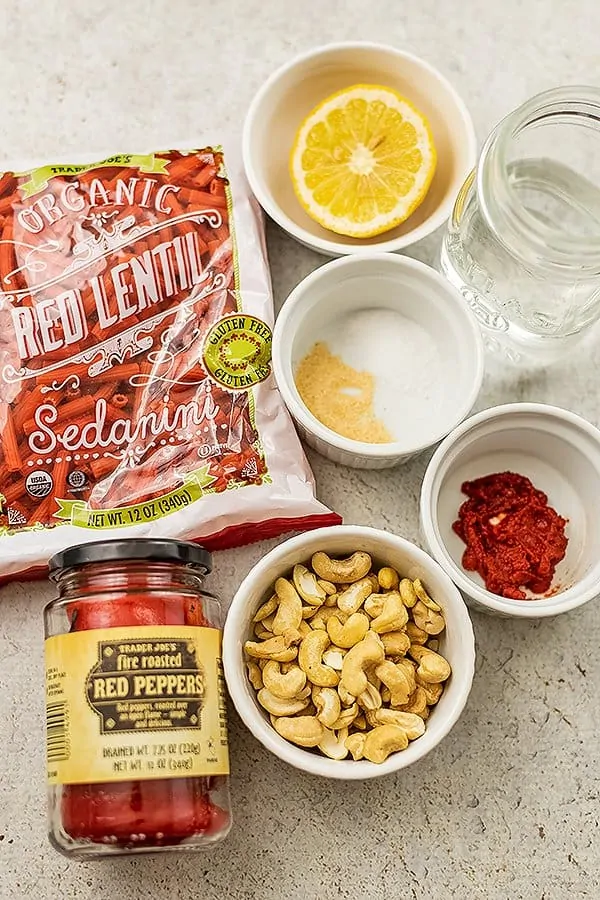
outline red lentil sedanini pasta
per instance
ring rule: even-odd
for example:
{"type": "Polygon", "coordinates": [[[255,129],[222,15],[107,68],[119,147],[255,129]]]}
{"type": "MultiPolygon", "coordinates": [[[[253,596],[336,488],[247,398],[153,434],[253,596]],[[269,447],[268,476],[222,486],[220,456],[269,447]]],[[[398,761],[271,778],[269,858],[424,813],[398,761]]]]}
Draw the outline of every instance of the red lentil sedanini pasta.
{"type": "Polygon", "coordinates": [[[213,550],[291,531],[340,521],[315,499],[311,473],[273,380],[270,365],[272,302],[260,215],[237,168],[230,170],[221,148],[207,147],[199,150],[117,155],[96,163],[52,165],[2,175],[0,184],[0,579],[45,566],[50,555],[69,545],[114,535],[157,535],[201,540],[213,550]]]}

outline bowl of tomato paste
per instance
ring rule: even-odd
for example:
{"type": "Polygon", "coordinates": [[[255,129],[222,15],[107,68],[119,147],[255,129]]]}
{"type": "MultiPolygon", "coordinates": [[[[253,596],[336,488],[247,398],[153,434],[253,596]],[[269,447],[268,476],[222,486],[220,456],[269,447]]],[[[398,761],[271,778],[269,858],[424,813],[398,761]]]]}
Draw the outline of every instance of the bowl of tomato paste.
{"type": "Polygon", "coordinates": [[[420,500],[421,528],[430,552],[459,588],[470,605],[493,614],[522,617],[543,617],[565,612],[596,598],[600,593],[600,523],[597,512],[600,507],[600,431],[580,416],[561,408],[535,403],[513,403],[484,410],[462,423],[439,445],[425,473],[420,500]]]}

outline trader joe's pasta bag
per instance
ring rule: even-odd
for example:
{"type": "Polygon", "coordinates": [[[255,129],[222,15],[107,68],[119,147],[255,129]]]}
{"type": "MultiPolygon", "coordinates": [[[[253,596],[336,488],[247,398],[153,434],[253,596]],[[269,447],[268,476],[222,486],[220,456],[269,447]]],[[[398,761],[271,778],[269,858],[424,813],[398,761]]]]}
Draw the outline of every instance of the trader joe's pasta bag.
{"type": "Polygon", "coordinates": [[[96,163],[45,166],[24,172],[7,172],[0,180],[0,579],[45,566],[49,556],[64,546],[110,536],[162,536],[198,539],[213,549],[340,520],[314,499],[311,473],[271,375],[270,354],[273,313],[263,236],[257,210],[238,171],[231,171],[220,147],[112,157],[96,163]]]}

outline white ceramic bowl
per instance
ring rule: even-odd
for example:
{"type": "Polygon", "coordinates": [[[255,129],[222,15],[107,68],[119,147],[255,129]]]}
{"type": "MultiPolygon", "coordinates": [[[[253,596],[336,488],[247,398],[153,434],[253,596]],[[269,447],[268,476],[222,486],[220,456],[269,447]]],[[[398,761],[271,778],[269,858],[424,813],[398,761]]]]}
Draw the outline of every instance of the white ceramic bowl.
{"type": "Polygon", "coordinates": [[[317,48],[295,59],[272,74],[253,99],[245,121],[243,136],[243,153],[245,168],[252,190],[265,211],[287,232],[301,243],[326,255],[333,256],[377,250],[396,251],[407,247],[430,234],[445,223],[451,212],[457,193],[476,161],[476,139],[471,118],[464,104],[448,81],[428,63],[410,54],[385,45],[359,42],[332,44],[317,48]],[[302,121],[316,105],[334,92],[359,83],[380,84],[394,88],[413,102],[425,115],[431,126],[438,157],[436,173],[425,200],[407,221],[382,235],[366,239],[358,239],[336,234],[325,229],[307,215],[296,198],[289,172],[289,158],[295,135],[302,121]]]}
{"type": "Polygon", "coordinates": [[[447,437],[433,455],[423,481],[420,505],[421,525],[425,540],[431,553],[460,589],[468,603],[475,608],[498,615],[535,618],[555,615],[576,608],[600,595],[600,431],[582,418],[566,410],[537,403],[514,403],[488,409],[468,419],[447,437]],[[462,569],[461,560],[465,545],[452,529],[460,506],[466,498],[460,489],[464,481],[503,471],[512,471],[530,478],[533,484],[548,495],[550,505],[568,521],[566,532],[569,541],[565,558],[557,567],[552,596],[528,601],[503,598],[486,590],[479,574],[462,569]]]}
{"type": "MultiPolygon", "coordinates": [[[[457,290],[434,269],[408,257],[380,253],[342,258],[323,265],[300,282],[287,299],[276,321],[272,351],[273,367],[279,389],[303,439],[325,456],[340,464],[361,468],[385,468],[400,464],[440,440],[470,412],[480,388],[484,369],[483,341],[475,317],[457,290]],[[391,309],[422,327],[431,338],[435,347],[435,358],[423,372],[423,380],[435,379],[433,396],[423,393],[423,413],[417,422],[403,422],[402,437],[393,443],[373,444],[351,440],[326,427],[303,404],[295,384],[294,373],[300,361],[322,337],[325,328],[348,314],[374,308],[391,309]],[[435,363],[438,377],[430,370],[435,363]]],[[[397,365],[402,366],[403,346],[397,346],[397,365]]],[[[373,340],[373,335],[365,335],[365,340],[373,340]]]]}
{"type": "Polygon", "coordinates": [[[437,564],[423,551],[406,540],[383,531],[361,526],[336,526],[302,534],[285,542],[266,555],[247,575],[235,595],[226,619],[223,640],[223,660],[225,677],[231,698],[245,725],[266,748],[286,762],[309,773],[339,779],[367,779],[388,774],[404,768],[422,758],[446,736],[458,719],[468,698],[473,678],[475,655],[473,630],[466,607],[457,589],[437,564]],[[259,605],[271,595],[273,584],[277,577],[288,574],[296,563],[307,563],[317,550],[324,550],[332,556],[345,556],[357,550],[369,551],[378,565],[389,564],[411,579],[420,577],[443,610],[447,625],[440,643],[440,649],[452,666],[453,673],[437,706],[433,709],[423,736],[409,744],[406,750],[392,755],[380,766],[367,761],[332,760],[318,753],[298,747],[283,739],[273,728],[266,713],[260,706],[247,677],[242,644],[251,637],[251,620],[259,605]]]}

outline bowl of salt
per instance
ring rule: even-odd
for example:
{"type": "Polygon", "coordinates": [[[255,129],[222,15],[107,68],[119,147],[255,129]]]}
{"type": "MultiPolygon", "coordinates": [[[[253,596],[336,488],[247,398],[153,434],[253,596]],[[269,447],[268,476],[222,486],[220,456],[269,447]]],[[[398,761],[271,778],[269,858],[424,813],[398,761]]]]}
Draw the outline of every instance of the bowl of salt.
{"type": "Polygon", "coordinates": [[[458,291],[432,268],[411,258],[382,253],[341,258],[322,266],[301,281],[288,297],[277,319],[273,340],[273,367],[278,387],[303,439],[319,453],[340,464],[368,470],[397,466],[440,441],[468,415],[479,392],[484,372],[484,349],[477,321],[458,291]]]}

